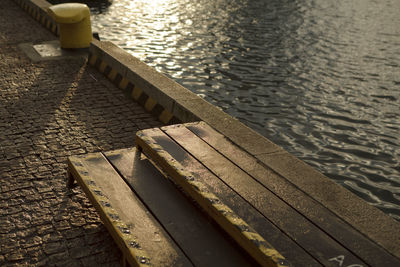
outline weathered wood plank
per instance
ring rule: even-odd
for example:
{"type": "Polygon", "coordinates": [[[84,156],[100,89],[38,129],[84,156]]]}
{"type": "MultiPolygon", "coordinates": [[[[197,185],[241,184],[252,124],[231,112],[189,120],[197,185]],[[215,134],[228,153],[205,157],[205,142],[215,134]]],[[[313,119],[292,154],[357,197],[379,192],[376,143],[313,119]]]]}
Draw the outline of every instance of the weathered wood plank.
{"type": "Polygon", "coordinates": [[[344,255],[347,260],[353,264],[365,265],[365,263],[350,251],[313,224],[294,209],[288,205],[269,190],[256,181],[236,165],[215,150],[197,136],[182,125],[163,127],[163,131],[199,161],[207,168],[216,175],[266,217],[279,226],[282,231],[286,233],[295,240],[307,251],[325,265],[332,264],[331,258],[338,255],[344,255]]]}
{"type": "Polygon", "coordinates": [[[159,164],[172,179],[176,183],[205,210],[207,214],[213,218],[216,223],[223,229],[247,252],[262,266],[288,266],[288,263],[283,256],[250,226],[227,206],[200,181],[195,179],[191,173],[184,170],[181,164],[177,161],[157,144],[151,137],[147,136],[142,132],[138,132],[136,142],[142,150],[151,155],[152,159],[159,164]]]}
{"type": "Polygon", "coordinates": [[[204,122],[184,124],[187,128],[243,170],[291,206],[296,209],[320,228],[361,258],[368,264],[374,266],[393,266],[400,265],[400,260],[391,254],[374,242],[363,235],[319,203],[285,179],[260,163],[254,158],[228,140],[221,134],[217,132],[204,122]]]}
{"type": "Polygon", "coordinates": [[[83,157],[70,157],[68,160],[68,171],[75,178],[99,213],[104,224],[123,253],[127,261],[133,266],[145,266],[149,265],[160,266],[192,266],[192,264],[174,243],[168,235],[122,179],[101,153],[93,153],[83,157]]]}
{"type": "MultiPolygon", "coordinates": [[[[150,129],[144,131],[146,137],[152,138],[185,167],[196,168],[193,174],[197,179],[195,180],[206,182],[210,185],[209,187],[224,203],[228,202],[230,207],[240,216],[246,214],[249,223],[252,227],[257,228],[256,231],[269,239],[267,240],[275,246],[278,245],[282,250],[286,258],[290,258],[290,262],[295,266],[318,266],[319,264],[303,250],[292,240],[283,234],[278,228],[273,225],[249,205],[216,177],[211,173],[206,170],[203,166],[194,159],[175,143],[159,129],[150,129]]],[[[144,153],[150,153],[153,160],[156,159],[162,168],[168,169],[170,166],[168,162],[164,162],[160,160],[153,150],[146,149],[144,153]]],[[[144,149],[147,145],[141,139],[137,139],[137,144],[144,149]]]]}
{"type": "Polygon", "coordinates": [[[338,186],[334,182],[299,159],[286,152],[278,152],[280,153],[257,155],[256,157],[273,170],[326,207],[349,224],[353,226],[359,231],[397,257],[400,258],[400,223],[393,218],[383,213],[382,211],[371,205],[342,186],[338,186]]]}
{"type": "Polygon", "coordinates": [[[135,149],[123,149],[105,153],[106,156],[130,186],[137,194],[168,233],[192,262],[196,266],[250,266],[254,264],[250,257],[244,253],[230,241],[226,239],[216,227],[195,207],[188,200],[176,187],[173,183],[164,177],[151,163],[142,153],[138,153],[135,149]]]}

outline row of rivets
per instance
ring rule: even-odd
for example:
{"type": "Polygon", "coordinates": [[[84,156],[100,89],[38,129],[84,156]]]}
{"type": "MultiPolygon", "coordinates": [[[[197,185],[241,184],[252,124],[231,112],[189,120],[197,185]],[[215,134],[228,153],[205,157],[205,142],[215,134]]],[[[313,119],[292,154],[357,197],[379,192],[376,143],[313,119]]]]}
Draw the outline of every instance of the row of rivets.
{"type": "Polygon", "coordinates": [[[154,150],[158,156],[168,162],[168,163],[176,173],[180,177],[184,178],[191,187],[196,192],[204,199],[210,204],[215,209],[221,214],[224,219],[240,231],[241,234],[250,242],[258,248],[258,251],[274,261],[279,266],[286,266],[287,263],[282,255],[277,251],[267,242],[253,229],[242,219],[238,216],[227,206],[220,201],[216,195],[209,191],[205,185],[199,181],[196,181],[191,173],[185,170],[183,166],[171,156],[168,152],[161,148],[157,142],[151,137],[145,135],[144,130],[137,135],[143,141],[144,141],[149,148],[154,150]]]}
{"type": "Polygon", "coordinates": [[[120,217],[116,211],[115,211],[110,203],[108,198],[101,190],[92,179],[89,175],[89,173],[85,167],[80,160],[92,160],[98,158],[98,156],[89,154],[88,156],[70,157],[69,159],[76,171],[80,176],[84,183],[88,185],[88,189],[92,192],[92,196],[101,207],[108,219],[112,224],[114,228],[118,231],[126,246],[131,252],[134,256],[136,263],[140,266],[146,266],[150,265],[150,259],[146,256],[139,243],[136,241],[127,225],[121,221],[120,217]]]}

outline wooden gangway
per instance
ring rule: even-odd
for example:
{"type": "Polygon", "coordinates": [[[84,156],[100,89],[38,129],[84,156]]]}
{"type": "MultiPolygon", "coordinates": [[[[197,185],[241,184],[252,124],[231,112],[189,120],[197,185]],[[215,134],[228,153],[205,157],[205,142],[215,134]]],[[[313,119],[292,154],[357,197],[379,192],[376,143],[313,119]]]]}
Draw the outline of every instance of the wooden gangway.
{"type": "Polygon", "coordinates": [[[124,255],[124,261],[132,265],[177,266],[347,266],[400,266],[400,260],[387,249],[362,233],[354,226],[347,223],[323,205],[258,161],[235,144],[203,122],[197,122],[144,130],[136,134],[137,147],[101,153],[70,157],[68,170],[71,178],[70,183],[77,181],[98,211],[104,223],[114,238],[124,255]]]}

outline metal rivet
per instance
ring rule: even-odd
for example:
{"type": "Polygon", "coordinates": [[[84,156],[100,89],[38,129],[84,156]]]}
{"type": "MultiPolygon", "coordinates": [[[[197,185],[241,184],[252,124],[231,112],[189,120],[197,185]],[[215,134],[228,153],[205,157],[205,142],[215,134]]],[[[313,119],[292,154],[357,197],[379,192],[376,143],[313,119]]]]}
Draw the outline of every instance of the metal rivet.
{"type": "Polygon", "coordinates": [[[106,207],[111,207],[111,204],[109,202],[101,201],[101,204],[106,207]]]}
{"type": "Polygon", "coordinates": [[[263,240],[255,239],[250,239],[251,241],[252,242],[256,244],[256,246],[260,248],[261,247],[269,248],[273,249],[263,240]]]}
{"type": "Polygon", "coordinates": [[[209,198],[208,200],[213,204],[221,203],[220,202],[220,200],[218,199],[209,198]]]}
{"type": "Polygon", "coordinates": [[[109,213],[108,212],[109,217],[114,220],[116,220],[114,221],[120,220],[119,216],[115,214],[109,213]]]}
{"type": "Polygon", "coordinates": [[[250,232],[250,230],[248,226],[249,225],[236,225],[237,229],[238,228],[243,232],[250,232]]]}
{"type": "Polygon", "coordinates": [[[284,259],[279,258],[278,261],[279,264],[287,266],[290,264],[284,259]]]}
{"type": "Polygon", "coordinates": [[[190,175],[191,176],[186,176],[186,178],[185,176],[186,180],[190,181],[194,181],[196,179],[194,177],[190,175]]]}
{"type": "Polygon", "coordinates": [[[103,196],[102,192],[99,190],[96,189],[92,191],[94,192],[94,193],[100,196],[103,196]]]}
{"type": "Polygon", "coordinates": [[[124,227],[119,227],[120,231],[125,234],[130,234],[130,230],[128,228],[124,227]]]}
{"type": "Polygon", "coordinates": [[[149,264],[150,263],[150,259],[143,256],[141,256],[137,259],[139,259],[140,263],[145,264],[149,264]]]}
{"type": "Polygon", "coordinates": [[[130,241],[129,244],[130,247],[138,249],[141,249],[141,246],[135,241],[130,241]]]}

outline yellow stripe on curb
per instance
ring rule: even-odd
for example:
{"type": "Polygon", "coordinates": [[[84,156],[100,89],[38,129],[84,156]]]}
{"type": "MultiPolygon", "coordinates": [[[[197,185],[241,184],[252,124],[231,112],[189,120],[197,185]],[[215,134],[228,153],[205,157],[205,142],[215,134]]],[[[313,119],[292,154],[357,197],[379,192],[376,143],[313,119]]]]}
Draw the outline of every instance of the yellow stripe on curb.
{"type": "Polygon", "coordinates": [[[127,79],[124,77],[123,77],[120,82],[118,86],[119,86],[120,89],[125,90],[129,82],[128,79],[127,79]]]}
{"type": "Polygon", "coordinates": [[[135,86],[132,91],[132,94],[131,95],[134,100],[138,101],[138,100],[142,93],[143,92],[141,88],[140,90],[140,88],[135,86]]]}
{"type": "Polygon", "coordinates": [[[13,1],[17,4],[35,20],[37,21],[55,34],[57,35],[57,26],[49,16],[42,12],[43,8],[39,7],[37,3],[34,1],[15,0],[13,1]]]}
{"type": "Polygon", "coordinates": [[[169,110],[164,109],[160,115],[159,118],[160,121],[165,124],[169,123],[169,121],[173,118],[173,114],[168,111],[169,110]]]}
{"type": "Polygon", "coordinates": [[[144,106],[146,111],[151,112],[156,105],[157,104],[156,99],[155,101],[152,97],[148,97],[148,99],[146,101],[145,106],[144,106]]]}
{"type": "Polygon", "coordinates": [[[107,63],[106,62],[102,60],[98,68],[101,73],[105,73],[104,72],[107,66],[107,63]]]}
{"type": "Polygon", "coordinates": [[[89,65],[94,66],[96,62],[97,58],[97,56],[92,54],[91,53],[89,61],[89,65]]]}
{"type": "Polygon", "coordinates": [[[232,210],[226,205],[200,181],[195,178],[191,173],[185,170],[183,166],[158,144],[147,132],[150,132],[154,129],[150,129],[137,132],[136,137],[136,144],[139,151],[142,151],[161,167],[171,178],[176,183],[204,209],[226,232],[262,266],[289,266],[289,264],[281,254],[250,226],[232,210]]]}
{"type": "MultiPolygon", "coordinates": [[[[160,105],[158,105],[158,101],[152,97],[148,95],[139,87],[133,86],[131,93],[131,98],[137,102],[144,107],[146,111],[156,113],[152,115],[157,116],[162,123],[167,124],[175,118],[171,112],[160,105]],[[139,98],[145,96],[146,101],[141,102],[143,101],[139,98]]],[[[90,52],[89,57],[88,64],[97,68],[99,72],[104,74],[110,81],[114,83],[118,83],[116,86],[125,91],[130,83],[135,84],[135,83],[127,79],[126,76],[122,76],[119,72],[100,57],[90,52]],[[107,72],[109,68],[110,72],[107,72]]]]}
{"type": "Polygon", "coordinates": [[[110,72],[107,76],[108,79],[112,81],[115,79],[118,73],[117,72],[113,67],[110,72]]]}

